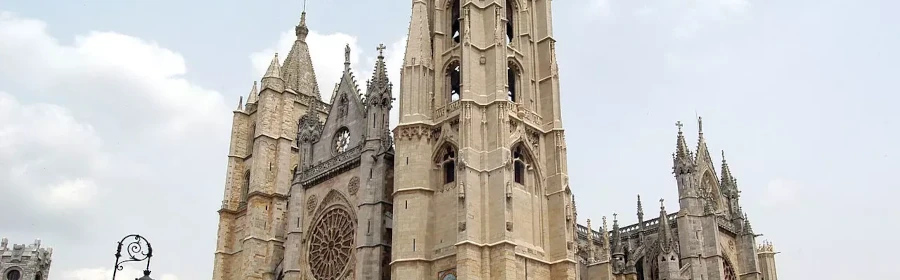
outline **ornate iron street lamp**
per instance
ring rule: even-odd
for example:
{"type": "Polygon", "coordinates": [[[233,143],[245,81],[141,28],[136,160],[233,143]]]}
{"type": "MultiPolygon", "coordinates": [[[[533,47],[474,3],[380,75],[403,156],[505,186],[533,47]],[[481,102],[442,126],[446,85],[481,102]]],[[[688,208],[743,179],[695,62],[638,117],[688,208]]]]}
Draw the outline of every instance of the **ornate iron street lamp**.
{"type": "Polygon", "coordinates": [[[137,234],[126,235],[118,244],[116,255],[116,261],[112,278],[115,280],[116,272],[124,269],[125,268],[121,265],[127,262],[138,262],[146,260],[147,264],[145,269],[143,272],[143,277],[134,279],[137,280],[153,280],[150,276],[150,260],[152,257],[152,247],[147,239],[137,234]],[[126,253],[128,254],[127,259],[121,260],[122,254],[122,248],[128,238],[134,239],[128,243],[126,253]]]}

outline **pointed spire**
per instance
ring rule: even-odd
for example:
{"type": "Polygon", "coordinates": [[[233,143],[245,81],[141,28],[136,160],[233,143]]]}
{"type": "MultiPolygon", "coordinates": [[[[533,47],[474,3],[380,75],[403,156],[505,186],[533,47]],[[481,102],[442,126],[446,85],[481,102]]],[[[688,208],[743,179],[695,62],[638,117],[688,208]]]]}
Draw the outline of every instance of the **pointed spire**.
{"type": "Polygon", "coordinates": [[[290,89],[297,93],[314,97],[321,100],[321,97],[317,83],[316,77],[306,39],[309,32],[306,22],[306,12],[305,10],[306,2],[304,1],[300,22],[295,28],[296,39],[284,62],[281,70],[285,85],[285,88],[290,89]]]}
{"type": "Polygon", "coordinates": [[[643,221],[643,211],[641,199],[639,193],[637,196],[637,215],[639,220],[642,221],[643,221]]]}
{"type": "Polygon", "coordinates": [[[428,6],[425,0],[414,0],[413,3],[404,60],[404,66],[423,65],[430,68],[431,66],[432,49],[431,33],[429,29],[428,14],[428,6]]]}
{"type": "Polygon", "coordinates": [[[305,12],[306,5],[306,1],[304,0],[303,7],[301,14],[301,16],[300,23],[295,28],[295,33],[299,41],[305,42],[307,36],[309,31],[307,26],[306,23],[306,10],[305,12]]]}
{"type": "Polygon", "coordinates": [[[660,199],[660,209],[659,236],[658,238],[661,250],[665,253],[671,252],[674,247],[673,235],[671,232],[671,227],[669,226],[668,215],[664,205],[664,199],[660,199]]]}
{"type": "Polygon", "coordinates": [[[367,83],[368,89],[367,88],[368,94],[386,94],[390,98],[391,94],[392,86],[389,80],[386,69],[386,64],[384,60],[383,52],[386,47],[382,44],[378,45],[377,49],[379,53],[377,60],[375,64],[375,68],[373,74],[371,78],[367,83]]]}
{"type": "Polygon", "coordinates": [[[243,96],[239,96],[239,101],[237,105],[236,111],[242,111],[243,107],[243,96]]]}
{"type": "Polygon", "coordinates": [[[280,66],[278,57],[278,53],[275,53],[273,58],[270,63],[269,67],[268,67],[266,72],[263,77],[264,78],[270,78],[274,77],[277,78],[281,78],[281,69],[280,71],[281,66],[280,66]]]}
{"type": "Polygon", "coordinates": [[[720,180],[720,185],[727,194],[730,195],[736,196],[739,192],[737,188],[737,182],[730,170],[730,168],[726,160],[724,150],[722,150],[722,161],[721,172],[722,176],[720,180]]]}
{"type": "Polygon", "coordinates": [[[753,234],[754,232],[751,225],[750,221],[747,216],[746,212],[743,213],[744,219],[744,227],[745,233],[749,234],[753,234]]]}
{"type": "Polygon", "coordinates": [[[613,216],[614,217],[612,234],[613,240],[612,239],[613,245],[613,255],[624,255],[624,247],[621,242],[621,235],[616,213],[614,213],[613,216]]]}
{"type": "Polygon", "coordinates": [[[686,143],[682,129],[683,125],[682,121],[677,121],[676,124],[678,131],[676,141],[676,151],[673,155],[674,164],[673,169],[674,174],[682,174],[689,173],[692,166],[694,162],[691,152],[686,143]]]}
{"type": "Polygon", "coordinates": [[[610,241],[609,230],[607,222],[607,217],[603,215],[602,219],[603,223],[601,233],[602,233],[602,237],[604,257],[609,253],[610,249],[610,241]]]}
{"type": "Polygon", "coordinates": [[[247,99],[247,105],[254,104],[258,103],[258,92],[257,83],[255,80],[247,99]]]}
{"type": "Polygon", "coordinates": [[[594,236],[593,231],[592,224],[590,219],[587,219],[587,224],[588,232],[587,230],[588,246],[588,262],[591,263],[596,259],[594,242],[594,236]]]}

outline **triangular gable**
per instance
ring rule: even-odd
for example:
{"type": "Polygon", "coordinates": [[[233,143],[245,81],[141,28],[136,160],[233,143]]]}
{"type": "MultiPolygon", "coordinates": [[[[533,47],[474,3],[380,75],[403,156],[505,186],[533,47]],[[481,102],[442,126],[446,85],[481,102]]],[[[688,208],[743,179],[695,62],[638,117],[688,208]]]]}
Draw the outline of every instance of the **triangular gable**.
{"type": "Polygon", "coordinates": [[[355,77],[347,66],[341,79],[335,87],[331,100],[331,107],[327,118],[319,141],[314,144],[313,162],[317,162],[324,161],[336,155],[335,146],[335,139],[338,132],[343,129],[349,130],[349,140],[348,149],[354,148],[361,143],[364,138],[366,121],[364,105],[360,99],[360,94],[355,82],[355,77]]]}

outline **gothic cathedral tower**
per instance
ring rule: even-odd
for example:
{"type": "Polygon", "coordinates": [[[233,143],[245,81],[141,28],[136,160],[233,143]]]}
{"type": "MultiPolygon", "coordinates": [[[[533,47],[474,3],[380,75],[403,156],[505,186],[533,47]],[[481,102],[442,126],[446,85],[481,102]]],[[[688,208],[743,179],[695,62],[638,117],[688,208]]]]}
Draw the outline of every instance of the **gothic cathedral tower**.
{"type": "Polygon", "coordinates": [[[396,144],[392,266],[392,279],[575,279],[574,243],[575,214],[572,195],[568,186],[565,139],[561,121],[558,70],[555,55],[550,0],[413,0],[406,52],[401,70],[399,126],[394,131],[396,144]]]}

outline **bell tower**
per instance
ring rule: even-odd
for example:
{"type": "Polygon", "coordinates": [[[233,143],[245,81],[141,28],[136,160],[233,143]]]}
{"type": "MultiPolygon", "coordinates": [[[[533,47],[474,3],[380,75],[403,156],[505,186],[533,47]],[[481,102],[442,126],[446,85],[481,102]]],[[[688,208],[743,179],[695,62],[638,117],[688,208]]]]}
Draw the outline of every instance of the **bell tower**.
{"type": "Polygon", "coordinates": [[[550,0],[413,0],[405,57],[401,68],[399,125],[395,130],[395,178],[392,256],[392,279],[575,279],[575,209],[567,178],[566,147],[560,111],[558,74],[552,32],[550,0]]]}

